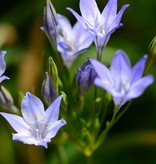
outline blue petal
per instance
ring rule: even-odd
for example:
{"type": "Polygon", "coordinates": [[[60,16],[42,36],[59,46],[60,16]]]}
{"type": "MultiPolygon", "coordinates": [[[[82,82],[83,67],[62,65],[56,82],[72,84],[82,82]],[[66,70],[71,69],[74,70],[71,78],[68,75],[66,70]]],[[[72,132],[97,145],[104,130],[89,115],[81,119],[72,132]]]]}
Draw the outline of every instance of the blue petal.
{"type": "Polygon", "coordinates": [[[38,121],[41,121],[44,115],[44,109],[43,104],[39,98],[35,96],[28,92],[27,92],[25,97],[23,99],[21,105],[21,109],[23,117],[28,124],[35,124],[37,120],[38,121]]]}
{"type": "Polygon", "coordinates": [[[55,137],[55,136],[60,128],[66,124],[66,121],[64,119],[60,119],[62,120],[59,120],[55,122],[52,124],[51,125],[49,128],[50,128],[46,136],[46,138],[51,138],[55,137]]]}
{"type": "Polygon", "coordinates": [[[72,13],[82,26],[84,29],[87,29],[87,25],[86,27],[87,22],[85,21],[83,17],[82,17],[78,14],[72,9],[71,8],[67,8],[67,10],[68,10],[72,13]]]}
{"type": "Polygon", "coordinates": [[[97,5],[95,1],[96,0],[80,0],[80,10],[83,18],[93,26],[95,25],[95,23],[100,16],[101,18],[101,15],[97,5]]]}
{"type": "Polygon", "coordinates": [[[93,39],[90,33],[85,30],[84,29],[78,21],[77,21],[73,27],[73,32],[72,30],[73,34],[72,32],[73,36],[73,43],[75,44],[75,48],[79,50],[87,48],[92,44],[93,40],[93,39]]]}
{"type": "Polygon", "coordinates": [[[0,83],[5,80],[6,80],[10,79],[8,77],[4,75],[5,76],[1,76],[0,79],[0,83]]]}
{"type": "Polygon", "coordinates": [[[53,101],[53,102],[48,108],[45,113],[44,118],[44,122],[45,126],[49,126],[54,122],[58,120],[59,116],[59,112],[60,104],[62,97],[62,95],[60,96],[53,101]]]}
{"type": "Polygon", "coordinates": [[[154,79],[152,75],[148,75],[144,77],[137,81],[133,84],[132,85],[129,91],[126,96],[128,100],[129,99],[136,98],[140,96],[145,90],[146,88],[154,82],[154,79]]]}
{"type": "Polygon", "coordinates": [[[107,24],[109,27],[109,24],[110,26],[116,16],[117,12],[117,0],[109,0],[102,13],[102,16],[104,20],[104,24],[106,29],[107,29],[107,24]]]}
{"type": "Polygon", "coordinates": [[[33,144],[37,146],[45,146],[43,147],[47,148],[47,143],[48,143],[52,140],[48,139],[45,139],[47,138],[43,139],[37,140],[33,137],[24,133],[16,133],[18,134],[13,134],[13,140],[17,140],[24,143],[25,144],[33,144]]]}
{"type": "Polygon", "coordinates": [[[61,34],[62,33],[64,37],[68,38],[72,38],[71,34],[70,36],[72,29],[72,27],[70,21],[64,16],[60,14],[57,14],[58,18],[58,29],[61,30],[61,34]]]}
{"type": "Polygon", "coordinates": [[[109,28],[110,31],[117,28],[120,24],[122,16],[126,8],[130,6],[128,5],[124,5],[117,15],[114,20],[110,26],[110,30],[109,28]]]}
{"type": "Polygon", "coordinates": [[[129,60],[127,56],[122,50],[118,50],[113,58],[111,65],[111,73],[114,80],[115,81],[119,82],[120,81],[126,81],[130,75],[131,69],[130,61],[129,60]]]}
{"type": "Polygon", "coordinates": [[[29,133],[30,126],[26,123],[22,117],[12,114],[5,113],[1,112],[0,114],[5,118],[16,132],[21,132],[22,133],[29,134],[30,132],[29,133]]]}
{"type": "Polygon", "coordinates": [[[147,59],[147,55],[146,55],[142,57],[135,65],[132,69],[131,71],[130,82],[132,84],[141,78],[143,74],[145,66],[147,59]]]}
{"type": "Polygon", "coordinates": [[[6,67],[6,63],[4,59],[4,57],[6,53],[6,51],[1,51],[0,54],[0,77],[5,71],[6,67]]]}
{"type": "Polygon", "coordinates": [[[89,60],[93,66],[100,79],[106,83],[111,84],[109,85],[113,84],[113,82],[110,71],[107,67],[98,61],[93,59],[89,59],[89,60]]]}

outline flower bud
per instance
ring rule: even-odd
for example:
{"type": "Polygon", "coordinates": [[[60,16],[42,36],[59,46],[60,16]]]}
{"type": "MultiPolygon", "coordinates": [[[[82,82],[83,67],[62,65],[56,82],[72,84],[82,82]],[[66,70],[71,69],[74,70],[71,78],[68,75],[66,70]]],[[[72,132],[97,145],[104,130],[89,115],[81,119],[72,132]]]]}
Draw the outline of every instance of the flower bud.
{"type": "Polygon", "coordinates": [[[45,77],[42,84],[41,93],[43,97],[45,102],[49,105],[56,99],[56,93],[52,83],[47,72],[45,73],[45,77]]]}
{"type": "Polygon", "coordinates": [[[151,42],[148,49],[148,57],[145,68],[144,72],[144,76],[146,74],[148,70],[151,66],[156,60],[156,35],[151,42]]]}
{"type": "Polygon", "coordinates": [[[55,50],[57,46],[56,46],[57,30],[57,23],[58,25],[57,15],[55,10],[50,0],[46,0],[45,5],[43,11],[43,16],[42,20],[43,24],[43,27],[41,27],[41,30],[44,31],[47,37],[55,50]]]}
{"type": "Polygon", "coordinates": [[[153,60],[153,63],[156,59],[156,35],[151,42],[149,46],[149,55],[151,55],[153,60]]]}
{"type": "Polygon", "coordinates": [[[0,102],[1,106],[5,109],[10,109],[14,111],[15,113],[17,110],[17,109],[14,105],[14,101],[10,93],[5,87],[1,86],[0,89],[0,102]]]}
{"type": "Polygon", "coordinates": [[[85,93],[93,84],[94,80],[97,75],[93,67],[90,62],[91,61],[88,61],[85,63],[78,69],[76,77],[77,85],[78,83],[79,93],[81,94],[85,93]]]}

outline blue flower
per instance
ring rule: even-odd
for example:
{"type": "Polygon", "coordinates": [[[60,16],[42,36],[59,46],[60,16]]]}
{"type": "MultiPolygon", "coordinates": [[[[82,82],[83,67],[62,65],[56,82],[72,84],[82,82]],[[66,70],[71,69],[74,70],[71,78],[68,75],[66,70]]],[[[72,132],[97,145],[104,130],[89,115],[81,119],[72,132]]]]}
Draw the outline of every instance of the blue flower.
{"type": "Polygon", "coordinates": [[[4,57],[6,53],[6,51],[0,51],[0,84],[3,80],[10,79],[6,76],[2,74],[5,72],[6,68],[6,63],[4,59],[4,57]],[[3,76],[2,77],[2,75],[3,75],[3,76]]]}
{"type": "Polygon", "coordinates": [[[144,70],[147,58],[147,55],[144,56],[131,68],[130,62],[128,58],[125,53],[121,50],[117,51],[111,63],[110,69],[109,69],[98,61],[93,59],[89,59],[98,75],[99,76],[95,79],[94,84],[100,87],[101,87],[107,91],[111,94],[115,105],[120,107],[132,99],[135,98],[139,97],[149,85],[153,83],[154,79],[152,75],[147,75],[143,77],[144,70]]]}
{"type": "Polygon", "coordinates": [[[96,0],[80,0],[80,9],[82,16],[81,16],[75,12],[75,11],[70,8],[66,8],[73,14],[83,27],[86,30],[91,33],[94,39],[94,42],[98,51],[102,52],[103,49],[106,45],[112,33],[117,29],[122,26],[122,23],[120,23],[122,16],[125,10],[129,5],[124,5],[118,13],[117,15],[117,0],[109,0],[106,6],[102,12],[101,14],[95,1],[96,0]]]}
{"type": "Polygon", "coordinates": [[[78,56],[80,54],[87,50],[90,45],[91,45],[93,41],[92,37],[89,33],[85,31],[79,22],[76,22],[74,26],[72,27],[69,21],[66,17],[59,14],[58,15],[58,29],[59,33],[57,37],[57,49],[61,54],[64,64],[65,65],[69,68],[73,63],[74,61],[78,56]]]}
{"type": "Polygon", "coordinates": [[[22,115],[23,117],[12,114],[3,113],[3,112],[0,113],[10,124],[17,133],[13,135],[13,140],[18,140],[24,143],[25,144],[33,144],[37,146],[43,146],[47,149],[47,143],[51,142],[51,138],[55,137],[55,136],[60,128],[66,124],[66,121],[63,119],[58,120],[59,114],[60,103],[62,98],[62,96],[60,96],[50,105],[46,111],[44,111],[44,108],[42,103],[39,98],[33,95],[28,92],[22,101],[21,106],[22,115]]]}

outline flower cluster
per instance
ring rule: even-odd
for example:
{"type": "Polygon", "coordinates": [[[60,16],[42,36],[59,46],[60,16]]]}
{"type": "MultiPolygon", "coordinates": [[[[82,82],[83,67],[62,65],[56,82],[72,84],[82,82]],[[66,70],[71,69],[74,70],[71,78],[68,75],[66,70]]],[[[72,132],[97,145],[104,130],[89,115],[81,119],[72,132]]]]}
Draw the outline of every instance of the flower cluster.
{"type": "MultiPolygon", "coordinates": [[[[55,9],[50,0],[46,0],[43,10],[43,24],[41,28],[49,40],[53,48],[62,59],[63,63],[66,66],[60,68],[50,56],[49,59],[49,70],[45,72],[45,77],[42,83],[41,90],[41,95],[44,101],[43,102],[36,96],[27,91],[26,95],[22,97],[21,108],[21,116],[17,115],[17,109],[9,92],[9,95],[2,85],[0,88],[0,102],[2,107],[10,109],[14,114],[3,112],[0,113],[9,123],[17,133],[13,134],[13,140],[17,140],[27,144],[33,144],[37,146],[44,146],[46,149],[54,136],[55,137],[60,128],[68,122],[65,130],[67,134],[67,138],[71,138],[80,150],[87,156],[91,155],[104,141],[109,131],[121,115],[120,114],[120,108],[127,109],[126,106],[127,102],[142,95],[146,88],[154,82],[154,79],[152,75],[146,75],[147,67],[148,55],[144,55],[132,68],[131,66],[129,58],[123,50],[118,50],[115,54],[109,68],[101,62],[102,53],[112,34],[117,29],[122,26],[121,19],[125,10],[129,5],[127,4],[123,6],[119,12],[117,12],[117,0],[109,0],[101,14],[95,1],[96,0],[80,0],[80,7],[81,15],[80,15],[70,8],[66,8],[76,17],[77,21],[73,27],[68,19],[64,16],[56,12],[55,9]],[[70,72],[77,57],[84,52],[87,51],[93,42],[95,43],[96,51],[97,53],[93,59],[88,56],[88,62],[84,61],[81,67],[77,68],[77,72],[72,80],[70,72]],[[107,117],[106,113],[109,109],[111,116],[107,117]],[[47,106],[47,110],[44,110],[44,102],[47,106]],[[113,102],[113,108],[108,105],[113,102]],[[59,114],[64,118],[59,119],[59,114]]],[[[4,58],[6,51],[0,51],[0,83],[9,78],[3,75],[6,68],[6,64],[4,58]]],[[[155,46],[152,45],[152,53],[154,52],[155,46]]]]}

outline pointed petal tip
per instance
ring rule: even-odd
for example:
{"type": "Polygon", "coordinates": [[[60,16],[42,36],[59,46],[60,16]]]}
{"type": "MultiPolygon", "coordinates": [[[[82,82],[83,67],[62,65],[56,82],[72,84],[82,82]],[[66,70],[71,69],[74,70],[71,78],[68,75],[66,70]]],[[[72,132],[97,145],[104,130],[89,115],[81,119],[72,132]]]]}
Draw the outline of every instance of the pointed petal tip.
{"type": "Polygon", "coordinates": [[[68,123],[62,118],[61,121],[62,126],[68,123]]]}
{"type": "Polygon", "coordinates": [[[2,53],[0,54],[4,56],[7,52],[6,50],[2,50],[0,53],[2,53]]]}

